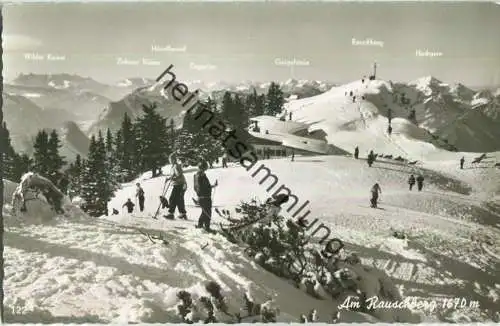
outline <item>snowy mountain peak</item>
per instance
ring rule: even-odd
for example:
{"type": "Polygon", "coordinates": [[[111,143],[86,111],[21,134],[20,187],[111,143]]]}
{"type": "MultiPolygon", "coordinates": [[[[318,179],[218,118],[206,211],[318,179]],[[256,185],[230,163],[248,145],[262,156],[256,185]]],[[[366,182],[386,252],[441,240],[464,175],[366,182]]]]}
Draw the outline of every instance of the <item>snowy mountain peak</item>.
{"type": "Polygon", "coordinates": [[[443,83],[442,82],[442,81],[432,76],[426,76],[417,79],[408,83],[408,85],[420,87],[425,88],[425,87],[438,86],[443,83]]]}

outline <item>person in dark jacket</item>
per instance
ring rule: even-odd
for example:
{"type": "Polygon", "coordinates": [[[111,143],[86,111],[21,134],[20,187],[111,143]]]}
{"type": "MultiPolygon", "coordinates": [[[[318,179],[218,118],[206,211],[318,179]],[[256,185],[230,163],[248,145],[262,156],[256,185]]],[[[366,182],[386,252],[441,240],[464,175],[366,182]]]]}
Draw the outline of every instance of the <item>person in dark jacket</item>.
{"type": "Polygon", "coordinates": [[[359,150],[358,146],[356,146],[354,152],[354,158],[357,159],[358,159],[359,155],[359,150]]]}
{"type": "Polygon", "coordinates": [[[409,190],[411,191],[413,187],[414,186],[416,181],[414,175],[412,175],[414,174],[410,175],[408,182],[409,186],[409,190]]]}
{"type": "Polygon", "coordinates": [[[134,209],[135,205],[131,200],[129,197],[127,201],[122,207],[127,207],[128,213],[132,213],[134,209]]]}
{"type": "Polygon", "coordinates": [[[210,226],[212,210],[212,188],[217,187],[217,180],[214,185],[211,185],[205,173],[207,166],[206,161],[201,161],[198,166],[198,172],[194,176],[194,189],[198,197],[198,202],[202,210],[198,222],[197,228],[202,228],[207,231],[211,231],[210,226]]]}
{"type": "Polygon", "coordinates": [[[463,156],[460,160],[460,169],[463,169],[464,164],[465,160],[465,159],[463,156]]]}
{"type": "Polygon", "coordinates": [[[136,183],[137,188],[136,191],[136,196],[138,199],[140,211],[143,212],[144,208],[144,204],[145,200],[144,191],[142,187],[141,188],[140,183],[136,183]]]}
{"type": "Polygon", "coordinates": [[[370,200],[372,209],[373,208],[377,208],[378,206],[378,202],[379,194],[383,193],[378,183],[376,183],[371,189],[371,195],[372,195],[370,200]]]}
{"type": "Polygon", "coordinates": [[[418,191],[421,191],[423,187],[423,185],[424,177],[421,175],[419,175],[416,180],[417,182],[418,191]]]}
{"type": "Polygon", "coordinates": [[[374,155],[373,150],[371,150],[368,156],[367,161],[367,165],[368,163],[369,167],[371,167],[375,160],[375,153],[374,155]]]}

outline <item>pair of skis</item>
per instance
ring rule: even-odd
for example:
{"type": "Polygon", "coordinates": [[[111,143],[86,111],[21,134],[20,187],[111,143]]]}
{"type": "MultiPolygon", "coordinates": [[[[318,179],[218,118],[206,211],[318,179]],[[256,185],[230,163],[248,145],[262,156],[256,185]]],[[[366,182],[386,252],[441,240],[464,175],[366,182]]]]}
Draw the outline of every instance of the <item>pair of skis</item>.
{"type": "Polygon", "coordinates": [[[162,234],[158,235],[150,234],[152,233],[145,232],[142,230],[138,229],[139,232],[147,237],[152,243],[157,244],[169,245],[168,241],[165,240],[162,234]]]}

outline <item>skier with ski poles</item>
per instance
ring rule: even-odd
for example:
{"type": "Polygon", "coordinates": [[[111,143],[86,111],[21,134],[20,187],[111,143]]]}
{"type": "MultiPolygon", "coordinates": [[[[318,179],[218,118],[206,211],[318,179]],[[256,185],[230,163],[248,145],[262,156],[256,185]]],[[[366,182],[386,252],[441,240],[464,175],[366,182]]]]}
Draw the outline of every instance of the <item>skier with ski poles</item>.
{"type": "Polygon", "coordinates": [[[185,177],[183,173],[182,167],[178,161],[175,153],[172,153],[169,158],[170,162],[172,166],[172,171],[170,179],[173,186],[169,201],[170,207],[169,205],[168,215],[165,216],[165,218],[170,219],[174,219],[174,213],[177,206],[180,214],[177,218],[187,220],[184,197],[185,193],[187,189],[187,185],[185,177]]]}
{"type": "Polygon", "coordinates": [[[136,193],[136,198],[138,198],[139,206],[141,212],[143,212],[144,208],[144,204],[145,200],[144,191],[140,184],[141,183],[136,183],[136,188],[137,186],[136,193]]]}
{"type": "Polygon", "coordinates": [[[202,211],[199,218],[197,228],[204,228],[207,232],[211,232],[210,225],[211,221],[212,209],[212,189],[218,186],[217,180],[212,186],[209,181],[206,175],[205,171],[207,170],[208,166],[205,161],[201,161],[198,165],[198,171],[194,175],[194,189],[198,197],[198,203],[202,211]]]}
{"type": "Polygon", "coordinates": [[[380,193],[381,195],[382,191],[378,183],[376,183],[371,189],[371,194],[372,196],[370,201],[371,203],[371,207],[373,208],[377,208],[378,201],[379,195],[380,193]]]}

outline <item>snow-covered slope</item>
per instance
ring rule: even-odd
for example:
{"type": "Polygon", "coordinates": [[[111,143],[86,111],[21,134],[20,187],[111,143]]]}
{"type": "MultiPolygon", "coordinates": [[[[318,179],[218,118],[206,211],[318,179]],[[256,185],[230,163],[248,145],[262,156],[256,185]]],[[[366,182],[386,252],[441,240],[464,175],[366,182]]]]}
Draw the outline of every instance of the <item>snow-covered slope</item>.
{"type": "Polygon", "coordinates": [[[323,130],[327,135],[330,143],[352,153],[354,147],[361,144],[366,152],[372,149],[377,152],[408,157],[410,152],[414,155],[408,158],[418,159],[430,152],[440,151],[442,148],[450,150],[453,146],[459,150],[475,152],[500,150],[500,130],[492,119],[481,111],[473,112],[471,104],[474,92],[462,85],[449,86],[432,77],[426,77],[407,84],[395,84],[377,80],[363,82],[357,81],[334,88],[320,95],[304,99],[293,100],[286,104],[287,111],[293,113],[293,120],[311,124],[310,130],[323,130]],[[389,108],[392,114],[392,137],[387,134],[389,108]],[[412,108],[414,108],[417,124],[411,123],[408,119],[412,108]],[[352,90],[355,102],[349,94],[352,90]]]}
{"type": "MultiPolygon", "coordinates": [[[[109,208],[117,208],[121,214],[102,219],[88,218],[76,210],[70,216],[40,223],[35,206],[38,201],[28,201],[28,215],[21,218],[9,217],[9,206],[4,206],[6,229],[5,251],[6,271],[5,281],[7,321],[12,322],[170,322],[177,321],[173,309],[177,303],[176,294],[182,288],[199,295],[204,293],[203,284],[210,279],[220,282],[233,310],[240,306],[243,292],[249,288],[255,298],[261,302],[273,295],[282,312],[280,321],[290,321],[316,307],[321,321],[328,321],[335,302],[314,299],[246,259],[241,248],[229,244],[220,236],[205,234],[194,228],[200,210],[192,205],[189,199],[194,195],[191,181],[193,171],[187,171],[188,189],[186,196],[189,221],[154,221],[147,216],[155,211],[164,181],[162,177],[150,179],[149,173],[122,187],[109,204],[109,208]],[[124,214],[121,207],[127,198],[134,198],[134,182],[141,182],[146,194],[146,209],[145,213],[124,214]],[[165,231],[169,245],[154,244],[134,229],[134,225],[165,231]]],[[[425,163],[426,169],[390,161],[377,161],[373,168],[367,168],[365,161],[341,157],[297,157],[295,162],[284,160],[261,161],[268,167],[303,201],[310,200],[310,222],[316,218],[330,227],[332,235],[346,241],[348,251],[357,253],[365,264],[377,267],[389,274],[404,296],[416,296],[420,300],[440,302],[445,298],[466,298],[469,306],[478,302],[479,307],[457,308],[439,308],[432,311],[423,311],[426,320],[469,321],[498,321],[500,282],[498,273],[500,262],[487,252],[500,253],[499,211],[478,198],[480,193],[500,194],[499,174],[491,169],[467,169],[457,171],[456,163],[460,153],[443,153],[439,161],[425,163]],[[406,181],[410,172],[423,174],[426,178],[423,192],[408,192],[406,181]],[[379,211],[368,207],[369,187],[377,181],[383,190],[379,211]],[[391,228],[409,233],[408,240],[393,239],[391,228]],[[486,252],[481,249],[486,238],[493,239],[486,252]]],[[[207,172],[209,179],[219,179],[219,186],[214,195],[214,204],[232,210],[238,202],[256,197],[262,200],[268,197],[267,184],[258,185],[259,176],[254,178],[242,167],[230,165],[228,169],[215,168],[207,172]]],[[[341,322],[359,322],[372,320],[369,316],[341,310],[341,322]]],[[[6,193],[12,191],[15,185],[7,182],[6,193]]]]}

